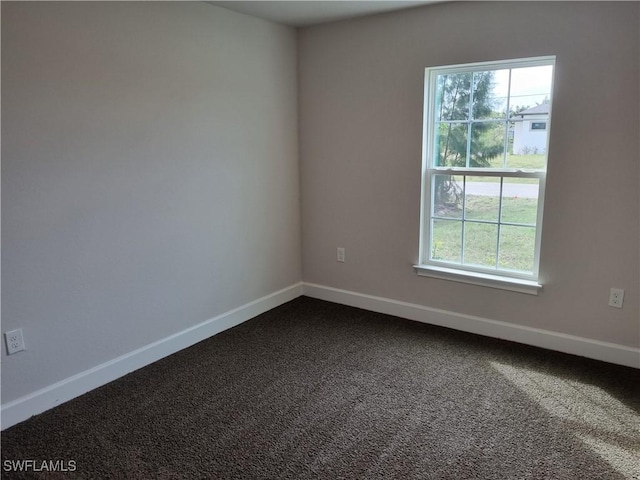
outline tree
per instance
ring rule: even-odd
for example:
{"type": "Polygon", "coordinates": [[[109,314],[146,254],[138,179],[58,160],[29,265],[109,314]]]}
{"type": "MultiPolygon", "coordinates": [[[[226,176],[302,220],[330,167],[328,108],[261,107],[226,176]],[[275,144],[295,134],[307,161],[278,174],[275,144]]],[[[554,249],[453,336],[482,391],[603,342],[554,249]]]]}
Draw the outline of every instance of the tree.
{"type": "MultiPolygon", "coordinates": [[[[437,166],[466,167],[468,154],[468,167],[489,167],[491,159],[504,154],[504,124],[500,122],[474,122],[469,130],[470,110],[472,119],[481,119],[504,118],[502,113],[494,111],[497,104],[493,97],[494,75],[493,71],[440,75],[436,88],[436,117],[439,121],[436,141],[437,157],[437,166]]],[[[436,177],[434,194],[436,207],[460,207],[461,188],[452,176],[441,175],[436,177]]]]}

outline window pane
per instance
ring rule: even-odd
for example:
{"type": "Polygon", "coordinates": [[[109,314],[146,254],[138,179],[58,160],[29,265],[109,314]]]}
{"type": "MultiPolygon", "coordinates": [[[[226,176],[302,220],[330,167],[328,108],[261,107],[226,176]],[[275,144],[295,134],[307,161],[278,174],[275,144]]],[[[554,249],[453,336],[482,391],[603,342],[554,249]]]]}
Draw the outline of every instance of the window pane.
{"type": "Polygon", "coordinates": [[[454,218],[462,219],[462,203],[464,191],[463,190],[464,182],[462,176],[440,175],[434,175],[432,184],[434,201],[433,216],[437,217],[454,218]]]}
{"type": "Polygon", "coordinates": [[[474,119],[506,118],[507,101],[509,84],[509,69],[504,70],[494,70],[478,72],[474,72],[473,77],[473,105],[472,114],[474,119]]]}
{"type": "Polygon", "coordinates": [[[548,116],[548,113],[542,115],[516,115],[511,123],[512,132],[512,141],[510,147],[510,153],[507,163],[513,165],[513,168],[526,168],[545,169],[548,132],[546,128],[548,116]],[[533,128],[536,125],[544,125],[545,129],[539,128],[533,128]]]}
{"type": "Polygon", "coordinates": [[[477,265],[495,268],[496,264],[498,228],[497,224],[489,224],[469,222],[465,222],[464,227],[464,263],[477,265]]]}
{"type": "Polygon", "coordinates": [[[455,166],[462,167],[466,166],[468,128],[467,124],[462,124],[440,123],[437,128],[435,142],[436,150],[434,158],[434,162],[435,166],[455,166]]]}
{"type": "Polygon", "coordinates": [[[536,225],[537,216],[539,187],[539,179],[505,178],[503,182],[502,216],[501,221],[511,223],[518,223],[536,225]]]}
{"type": "Polygon", "coordinates": [[[500,179],[496,177],[474,177],[470,176],[466,178],[465,189],[465,220],[481,220],[498,222],[499,217],[500,187],[500,179]]]}
{"type": "Polygon", "coordinates": [[[514,121],[511,125],[513,134],[507,166],[511,168],[527,168],[544,169],[547,144],[547,128],[534,128],[534,126],[547,125],[550,111],[551,83],[553,66],[537,66],[539,67],[518,68],[512,70],[510,101],[510,118],[514,121]]]}
{"type": "Polygon", "coordinates": [[[529,169],[542,170],[546,170],[546,160],[547,130],[528,130],[527,122],[516,121],[510,124],[510,143],[506,158],[506,164],[507,168],[529,169]]]}
{"type": "Polygon", "coordinates": [[[535,227],[525,227],[502,225],[500,235],[500,245],[499,268],[514,270],[533,273],[535,245],[535,235],[536,231],[535,227]]]}
{"type": "Polygon", "coordinates": [[[469,167],[479,168],[483,167],[492,168],[503,168],[505,140],[505,124],[502,122],[478,122],[471,125],[471,133],[470,158],[469,167]]]}
{"type": "Polygon", "coordinates": [[[471,73],[462,73],[458,74],[452,74],[438,75],[436,83],[435,115],[437,121],[456,120],[467,120],[469,117],[469,105],[471,86],[471,73]]]}
{"type": "Polygon", "coordinates": [[[510,103],[510,118],[519,119],[529,116],[536,115],[537,118],[543,121],[546,115],[548,118],[549,108],[549,97],[550,93],[539,93],[525,94],[518,96],[511,96],[510,98],[514,103],[510,103]]]}
{"type": "Polygon", "coordinates": [[[519,109],[536,107],[536,105],[549,104],[551,89],[551,85],[553,68],[550,64],[544,66],[540,66],[520,68],[513,68],[511,74],[510,107],[510,111],[515,112],[519,109]]]}
{"type": "Polygon", "coordinates": [[[436,219],[432,221],[432,228],[431,259],[457,263],[461,263],[461,256],[462,222],[453,220],[440,220],[436,219]]]}

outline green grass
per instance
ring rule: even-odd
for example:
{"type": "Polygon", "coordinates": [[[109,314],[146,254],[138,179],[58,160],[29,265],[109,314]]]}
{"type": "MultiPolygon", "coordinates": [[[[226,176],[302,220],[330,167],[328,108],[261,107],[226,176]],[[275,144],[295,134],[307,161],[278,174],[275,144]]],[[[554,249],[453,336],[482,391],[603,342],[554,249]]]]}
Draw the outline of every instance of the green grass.
{"type": "Polygon", "coordinates": [[[499,209],[499,197],[483,196],[478,196],[468,195],[466,201],[466,214],[465,218],[469,220],[475,220],[498,221],[499,209]]]}
{"type": "MultiPolygon", "coordinates": [[[[537,199],[521,198],[503,198],[503,222],[522,223],[531,226],[516,226],[502,225],[500,232],[500,249],[498,261],[498,268],[532,272],[535,240],[535,223],[537,215],[537,199]]],[[[464,263],[494,268],[496,264],[496,247],[498,240],[498,224],[476,223],[470,220],[498,221],[498,199],[493,197],[479,196],[468,196],[466,202],[466,211],[464,257],[464,263]]],[[[462,233],[463,223],[459,220],[434,220],[432,255],[433,259],[457,263],[462,262],[462,233]]]]}
{"type": "MultiPolygon", "coordinates": [[[[536,169],[544,169],[545,165],[545,155],[541,154],[517,155],[507,153],[507,168],[536,169]]],[[[502,158],[495,160],[496,166],[501,169],[502,166],[502,158]]],[[[492,165],[495,163],[492,160],[492,165]]]]}

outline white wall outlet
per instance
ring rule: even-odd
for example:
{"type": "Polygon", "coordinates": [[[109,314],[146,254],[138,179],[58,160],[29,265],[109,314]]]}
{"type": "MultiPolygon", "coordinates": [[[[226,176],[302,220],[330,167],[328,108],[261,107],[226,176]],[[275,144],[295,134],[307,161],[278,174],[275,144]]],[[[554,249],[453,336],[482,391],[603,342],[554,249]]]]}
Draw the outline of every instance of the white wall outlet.
{"type": "Polygon", "coordinates": [[[5,333],[5,338],[6,342],[7,352],[9,355],[25,350],[25,347],[23,338],[23,334],[21,329],[17,329],[5,333]]]}
{"type": "Polygon", "coordinates": [[[345,248],[342,247],[338,247],[337,250],[337,262],[345,263],[345,248]]]}
{"type": "Polygon", "coordinates": [[[610,290],[610,295],[608,305],[612,307],[618,308],[622,308],[623,304],[624,296],[624,290],[620,289],[612,288],[610,290]]]}

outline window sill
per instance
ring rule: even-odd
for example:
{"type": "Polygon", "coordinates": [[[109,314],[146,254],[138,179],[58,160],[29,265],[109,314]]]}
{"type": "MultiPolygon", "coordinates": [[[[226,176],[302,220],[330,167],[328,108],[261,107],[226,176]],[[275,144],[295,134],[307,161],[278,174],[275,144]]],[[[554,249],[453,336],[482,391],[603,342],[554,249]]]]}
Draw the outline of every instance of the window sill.
{"type": "Polygon", "coordinates": [[[416,272],[419,276],[423,276],[464,283],[512,291],[533,295],[537,295],[542,288],[542,285],[534,281],[520,279],[482,273],[470,272],[465,272],[455,269],[425,265],[414,265],[416,272]]]}

